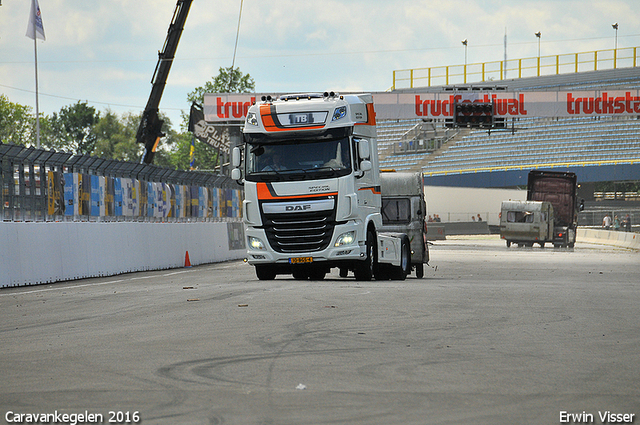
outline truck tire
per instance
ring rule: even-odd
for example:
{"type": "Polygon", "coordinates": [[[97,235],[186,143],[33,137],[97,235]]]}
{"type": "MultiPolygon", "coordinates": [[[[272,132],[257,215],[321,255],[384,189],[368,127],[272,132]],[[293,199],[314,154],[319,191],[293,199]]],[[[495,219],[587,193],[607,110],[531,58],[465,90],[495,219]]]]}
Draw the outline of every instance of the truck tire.
{"type": "Polygon", "coordinates": [[[293,278],[297,280],[308,280],[309,276],[309,274],[307,270],[303,269],[297,269],[292,272],[293,278]]]}
{"type": "Polygon", "coordinates": [[[256,265],[255,268],[256,274],[259,280],[274,280],[277,274],[274,266],[270,265],[256,265]]]}
{"type": "Polygon", "coordinates": [[[416,276],[418,279],[422,279],[424,276],[424,265],[421,263],[415,265],[416,269],[416,276]]]}
{"type": "Polygon", "coordinates": [[[367,231],[366,246],[366,259],[358,264],[354,270],[354,274],[357,281],[370,281],[377,270],[377,238],[375,233],[372,229],[367,231]]]}

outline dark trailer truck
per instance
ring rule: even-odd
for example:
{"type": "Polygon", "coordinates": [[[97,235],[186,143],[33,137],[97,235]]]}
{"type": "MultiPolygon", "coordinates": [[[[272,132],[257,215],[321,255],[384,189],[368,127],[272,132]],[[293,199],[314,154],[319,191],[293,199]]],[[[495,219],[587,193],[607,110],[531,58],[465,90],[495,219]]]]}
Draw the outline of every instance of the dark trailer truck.
{"type": "Polygon", "coordinates": [[[574,247],[576,235],[578,213],[577,196],[577,177],[575,173],[536,170],[532,170],[528,176],[528,182],[527,201],[545,201],[552,204],[554,213],[554,229],[553,234],[549,241],[556,247],[574,247]]]}

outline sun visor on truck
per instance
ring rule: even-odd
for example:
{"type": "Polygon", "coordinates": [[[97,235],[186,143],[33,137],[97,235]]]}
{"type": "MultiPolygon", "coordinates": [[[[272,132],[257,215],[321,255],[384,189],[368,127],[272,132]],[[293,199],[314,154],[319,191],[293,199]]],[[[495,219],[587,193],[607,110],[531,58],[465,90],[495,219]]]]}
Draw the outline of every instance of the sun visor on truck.
{"type": "Polygon", "coordinates": [[[282,131],[274,133],[244,133],[243,135],[245,143],[254,144],[260,144],[279,143],[285,140],[289,140],[302,139],[306,141],[318,141],[340,139],[353,135],[353,127],[348,127],[342,127],[318,130],[296,131],[282,131]]]}

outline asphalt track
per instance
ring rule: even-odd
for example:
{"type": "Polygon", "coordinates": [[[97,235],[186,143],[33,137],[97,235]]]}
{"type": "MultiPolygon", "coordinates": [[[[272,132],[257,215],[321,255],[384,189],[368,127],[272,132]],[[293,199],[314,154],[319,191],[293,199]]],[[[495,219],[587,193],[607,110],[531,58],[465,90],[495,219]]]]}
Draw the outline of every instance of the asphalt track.
{"type": "Polygon", "coordinates": [[[271,282],[257,281],[252,267],[239,261],[182,269],[140,273],[0,291],[0,423],[27,423],[25,414],[100,414],[81,423],[128,423],[139,416],[142,424],[524,424],[601,423],[599,412],[633,414],[633,423],[640,422],[640,252],[577,243],[575,250],[506,247],[498,238],[441,240],[431,248],[432,261],[422,280],[356,282],[352,277],[340,279],[336,271],[320,282],[296,281],[284,275],[271,282]],[[586,421],[565,422],[562,415],[585,414],[586,421]]]}

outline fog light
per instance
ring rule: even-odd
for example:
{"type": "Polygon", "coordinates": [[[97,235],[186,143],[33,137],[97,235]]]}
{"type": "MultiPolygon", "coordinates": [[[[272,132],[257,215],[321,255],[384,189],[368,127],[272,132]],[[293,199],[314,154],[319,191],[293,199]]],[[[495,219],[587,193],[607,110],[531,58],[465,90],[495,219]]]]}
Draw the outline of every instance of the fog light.
{"type": "Polygon", "coordinates": [[[248,237],[247,238],[248,244],[252,249],[261,250],[265,250],[265,246],[263,242],[258,238],[250,236],[248,237]]]}
{"type": "Polygon", "coordinates": [[[355,231],[351,231],[342,234],[337,238],[335,243],[334,246],[337,247],[345,245],[352,245],[355,239],[355,231]]]}

